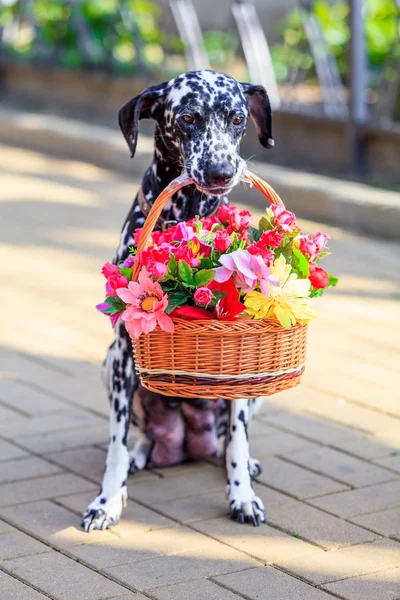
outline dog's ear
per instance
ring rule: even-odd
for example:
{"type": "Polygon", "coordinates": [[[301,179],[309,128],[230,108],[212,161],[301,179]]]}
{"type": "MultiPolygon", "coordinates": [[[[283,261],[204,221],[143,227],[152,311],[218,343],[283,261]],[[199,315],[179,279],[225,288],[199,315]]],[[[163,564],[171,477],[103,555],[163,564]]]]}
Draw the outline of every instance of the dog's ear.
{"type": "Polygon", "coordinates": [[[269,98],[267,92],[263,86],[257,85],[252,85],[248,83],[242,83],[241,86],[248,103],[250,114],[255,124],[260,142],[264,147],[269,149],[273,147],[275,143],[272,134],[272,126],[271,107],[269,98]]]}
{"type": "Polygon", "coordinates": [[[131,154],[131,159],[134,156],[136,148],[139,130],[139,120],[145,118],[156,118],[158,112],[163,105],[165,97],[170,85],[166,82],[148,88],[139,95],[132,99],[126,104],[122,108],[119,112],[118,119],[121,130],[128,144],[131,154]]]}

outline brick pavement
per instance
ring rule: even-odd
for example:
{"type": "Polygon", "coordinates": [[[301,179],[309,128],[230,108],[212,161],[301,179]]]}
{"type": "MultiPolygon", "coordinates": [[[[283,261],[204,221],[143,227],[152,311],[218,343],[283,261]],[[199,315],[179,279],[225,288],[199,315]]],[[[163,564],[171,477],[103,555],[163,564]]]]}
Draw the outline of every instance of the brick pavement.
{"type": "MultiPolygon", "coordinates": [[[[241,526],[228,520],[221,460],[140,473],[128,479],[130,497],[120,525],[108,531],[85,534],[79,527],[79,516],[97,490],[104,465],[107,436],[107,405],[99,378],[99,366],[111,336],[109,323],[92,309],[104,291],[99,269],[116,247],[120,225],[139,181],[134,173],[131,180],[94,166],[0,145],[0,192],[2,287],[0,367],[0,600],[104,600],[108,599],[199,600],[269,599],[326,600],[335,597],[345,600],[400,600],[400,458],[399,349],[400,325],[399,261],[400,245],[362,238],[335,228],[326,228],[333,238],[329,269],[341,277],[341,286],[316,303],[321,318],[310,327],[309,358],[302,386],[268,399],[252,427],[253,452],[265,466],[256,486],[268,509],[268,524],[258,529],[241,526]]],[[[308,223],[312,232],[324,226],[308,223]]]]}

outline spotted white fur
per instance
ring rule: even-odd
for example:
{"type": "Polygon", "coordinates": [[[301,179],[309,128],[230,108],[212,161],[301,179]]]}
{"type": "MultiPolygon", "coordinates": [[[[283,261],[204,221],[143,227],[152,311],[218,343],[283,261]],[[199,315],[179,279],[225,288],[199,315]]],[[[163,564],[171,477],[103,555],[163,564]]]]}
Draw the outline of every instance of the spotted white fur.
{"type": "MultiPolygon", "coordinates": [[[[164,219],[177,222],[187,220],[197,215],[203,216],[212,212],[221,200],[227,201],[225,194],[240,180],[245,164],[239,155],[239,145],[244,132],[249,112],[255,121],[261,143],[270,148],[272,139],[269,101],[265,90],[259,86],[240,84],[229,76],[207,70],[187,73],[160,85],[149,88],[122,108],[119,115],[120,126],[133,156],[136,148],[139,118],[153,118],[156,122],[154,160],[144,175],[142,186],[146,200],[151,204],[169,182],[186,170],[196,183],[179,191],[161,213],[164,219]],[[213,187],[210,177],[211,168],[222,166],[229,167],[232,174],[229,184],[220,189],[213,187]],[[194,122],[188,125],[182,118],[185,113],[194,115],[194,122]],[[233,116],[244,116],[239,124],[233,125],[233,116]]],[[[128,431],[133,411],[136,424],[147,416],[141,412],[135,392],[140,384],[135,374],[131,342],[121,319],[115,329],[115,340],[108,352],[103,371],[103,380],[107,388],[110,402],[110,434],[105,473],[100,492],[84,513],[83,526],[85,530],[104,529],[117,523],[127,496],[126,481],[129,470],[135,471],[145,468],[151,454],[152,444],[142,433],[131,453],[127,448],[128,431]]],[[[226,449],[229,500],[232,518],[257,525],[266,519],[262,501],[254,495],[250,478],[260,473],[260,462],[250,457],[247,435],[247,423],[260,404],[260,399],[226,402],[215,420],[218,436],[228,434],[226,449]]],[[[121,232],[120,243],[114,258],[115,264],[125,260],[134,241],[135,230],[143,226],[145,219],[136,198],[121,232]]]]}

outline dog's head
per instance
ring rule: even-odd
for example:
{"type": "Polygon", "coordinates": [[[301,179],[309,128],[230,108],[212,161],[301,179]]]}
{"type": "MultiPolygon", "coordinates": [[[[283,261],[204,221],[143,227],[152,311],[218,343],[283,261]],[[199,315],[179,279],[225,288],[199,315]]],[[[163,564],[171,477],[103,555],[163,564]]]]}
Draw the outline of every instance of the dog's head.
{"type": "Polygon", "coordinates": [[[208,70],[185,73],[168,82],[149,88],[126,104],[119,113],[119,124],[133,156],[135,152],[137,141],[139,119],[152,118],[157,122],[161,145],[165,147],[165,156],[162,151],[156,159],[168,163],[169,157],[174,157],[193,180],[199,189],[209,195],[215,196],[228,193],[240,180],[245,169],[245,162],[239,155],[239,146],[245,130],[249,114],[255,123],[260,142],[265,148],[271,148],[274,144],[271,126],[271,108],[266,90],[261,86],[239,83],[227,75],[208,70]]]}

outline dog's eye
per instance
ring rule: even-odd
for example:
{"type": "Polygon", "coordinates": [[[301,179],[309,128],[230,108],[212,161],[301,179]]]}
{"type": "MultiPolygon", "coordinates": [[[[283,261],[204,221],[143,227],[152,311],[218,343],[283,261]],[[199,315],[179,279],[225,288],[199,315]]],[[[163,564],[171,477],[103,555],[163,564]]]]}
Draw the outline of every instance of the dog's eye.
{"type": "Polygon", "coordinates": [[[242,123],[244,117],[238,115],[233,118],[232,122],[234,125],[238,125],[242,123]]]}
{"type": "Polygon", "coordinates": [[[188,114],[184,114],[182,117],[183,120],[187,123],[192,124],[194,121],[195,120],[193,116],[188,114]]]}

